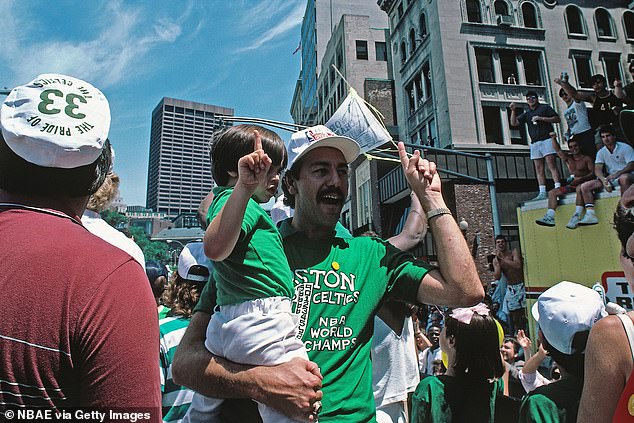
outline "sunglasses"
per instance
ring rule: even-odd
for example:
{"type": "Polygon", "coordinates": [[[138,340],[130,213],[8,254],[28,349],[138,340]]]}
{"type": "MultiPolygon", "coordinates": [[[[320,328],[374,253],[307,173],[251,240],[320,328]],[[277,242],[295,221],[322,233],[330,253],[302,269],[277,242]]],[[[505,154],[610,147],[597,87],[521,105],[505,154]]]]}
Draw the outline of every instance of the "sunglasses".
{"type": "Polygon", "coordinates": [[[526,98],[527,100],[531,99],[533,100],[537,99],[537,96],[527,96],[526,98]]]}

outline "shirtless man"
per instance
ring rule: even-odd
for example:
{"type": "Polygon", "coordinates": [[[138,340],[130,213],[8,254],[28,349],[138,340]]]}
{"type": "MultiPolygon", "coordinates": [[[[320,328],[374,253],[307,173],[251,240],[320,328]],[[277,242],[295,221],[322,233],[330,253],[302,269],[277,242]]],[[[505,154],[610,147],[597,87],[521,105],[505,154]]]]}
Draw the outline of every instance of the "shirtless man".
{"type": "Polygon", "coordinates": [[[506,302],[511,318],[512,328],[514,332],[521,329],[526,330],[526,319],[524,311],[526,300],[521,255],[517,249],[508,250],[506,237],[502,235],[498,235],[495,240],[496,246],[496,256],[493,260],[494,274],[495,279],[500,279],[503,274],[508,282],[506,294],[504,300],[506,302]]]}
{"type": "Polygon", "coordinates": [[[548,209],[544,217],[536,220],[537,225],[555,227],[555,211],[557,207],[558,197],[569,193],[576,192],[576,210],[566,226],[568,229],[575,229],[581,219],[581,215],[584,209],[584,202],[582,193],[580,189],[581,184],[594,178],[594,162],[592,157],[581,153],[581,147],[577,140],[577,136],[573,134],[568,143],[570,152],[564,152],[560,147],[558,142],[556,133],[552,132],[550,134],[553,148],[558,156],[566,165],[573,179],[569,184],[549,191],[548,196],[548,209]]]}

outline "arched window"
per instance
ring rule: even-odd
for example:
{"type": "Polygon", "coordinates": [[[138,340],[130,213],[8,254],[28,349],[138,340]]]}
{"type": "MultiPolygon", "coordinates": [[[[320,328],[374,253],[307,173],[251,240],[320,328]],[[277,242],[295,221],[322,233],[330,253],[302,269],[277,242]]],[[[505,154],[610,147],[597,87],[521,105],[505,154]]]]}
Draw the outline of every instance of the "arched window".
{"type": "Polygon", "coordinates": [[[624,12],[623,17],[623,23],[626,36],[626,38],[630,40],[634,40],[634,12],[628,10],[624,12]]]}
{"type": "Polygon", "coordinates": [[[412,56],[416,48],[416,39],[415,30],[412,28],[409,33],[410,53],[412,56]]]}
{"type": "Polygon", "coordinates": [[[421,38],[424,38],[427,34],[427,29],[426,18],[425,13],[421,13],[420,18],[420,34],[421,38]]]}
{"type": "Polygon", "coordinates": [[[478,0],[466,0],[466,6],[467,16],[468,22],[482,23],[482,15],[480,1],[478,0]]]}
{"type": "Polygon", "coordinates": [[[524,27],[529,28],[538,28],[538,23],[536,10],[534,5],[530,2],[524,2],[521,7],[522,17],[523,17],[524,27]]]}
{"type": "Polygon", "coordinates": [[[613,24],[612,17],[606,9],[600,8],[595,11],[595,17],[597,29],[597,35],[600,37],[605,37],[614,38],[615,36],[613,28],[613,24]]]}
{"type": "Polygon", "coordinates": [[[407,59],[407,52],[406,45],[405,41],[402,41],[401,44],[400,48],[401,54],[401,63],[405,63],[407,59]]]}
{"type": "Polygon", "coordinates": [[[587,35],[585,28],[585,22],[581,11],[577,6],[569,5],[566,9],[565,13],[568,32],[568,34],[578,34],[587,35]]]}
{"type": "Polygon", "coordinates": [[[509,12],[507,3],[503,0],[497,0],[494,2],[494,6],[495,14],[497,15],[508,16],[509,12]]]}

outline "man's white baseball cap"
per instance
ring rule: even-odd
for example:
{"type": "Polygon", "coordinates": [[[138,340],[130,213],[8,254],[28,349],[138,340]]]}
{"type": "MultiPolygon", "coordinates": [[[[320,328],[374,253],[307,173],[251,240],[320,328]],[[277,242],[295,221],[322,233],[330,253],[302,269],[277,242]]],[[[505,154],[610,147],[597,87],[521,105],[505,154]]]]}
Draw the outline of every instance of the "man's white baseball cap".
{"type": "Polygon", "coordinates": [[[42,74],[29,83],[14,88],[3,102],[0,111],[0,124],[3,138],[10,149],[26,161],[43,167],[62,168],[75,168],[93,163],[100,155],[109,132],[111,116],[108,102],[102,92],[90,84],[77,78],[58,74],[42,74]]]}
{"type": "Polygon", "coordinates": [[[532,314],[549,344],[562,353],[570,355],[577,351],[573,350],[573,341],[576,333],[590,330],[598,320],[607,315],[604,304],[599,294],[594,290],[579,284],[566,281],[562,281],[542,293],[532,308],[532,314]]]}
{"type": "Polygon", "coordinates": [[[357,142],[351,138],[337,135],[324,125],[316,125],[293,133],[288,148],[288,168],[290,169],[296,161],[315,148],[324,147],[331,147],[340,150],[348,164],[355,160],[358,156],[360,152],[360,148],[357,142]]]}
{"type": "Polygon", "coordinates": [[[212,265],[209,259],[205,256],[204,251],[203,242],[191,242],[184,247],[179,256],[177,272],[180,277],[184,279],[196,282],[205,283],[208,281],[210,273],[212,269],[212,265]]]}

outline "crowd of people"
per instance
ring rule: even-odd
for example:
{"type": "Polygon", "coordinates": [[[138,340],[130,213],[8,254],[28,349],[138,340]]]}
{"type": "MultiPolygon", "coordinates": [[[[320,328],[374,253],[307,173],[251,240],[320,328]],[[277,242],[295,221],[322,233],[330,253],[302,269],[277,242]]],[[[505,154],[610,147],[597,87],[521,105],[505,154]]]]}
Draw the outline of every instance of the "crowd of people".
{"type": "MultiPolygon", "coordinates": [[[[379,423],[557,421],[619,421],[634,417],[628,380],[633,368],[634,314],[607,315],[604,300],[595,290],[564,281],[542,293],[530,313],[540,327],[533,343],[528,335],[521,254],[499,235],[489,264],[497,282],[486,293],[465,240],[443,197],[441,181],[434,164],[398,145],[399,158],[411,192],[411,207],[402,232],[384,241],[371,232],[355,238],[338,222],[348,191],[349,165],[361,151],[356,141],[318,125],[294,133],[287,147],[277,133],[257,125],[235,125],[215,133],[211,145],[212,172],[217,185],[199,209],[205,240],[186,245],[173,272],[163,263],[145,260],[135,244],[99,217],[114,197],[120,181],[112,169],[114,151],[108,138],[110,115],[109,103],[100,91],[82,79],[48,73],[12,90],[0,109],[0,227],[3,298],[0,302],[8,318],[0,322],[0,414],[9,419],[16,408],[42,408],[71,413],[83,408],[107,412],[112,421],[122,412],[138,421],[193,422],[375,422],[379,423]],[[409,254],[429,230],[434,236],[438,262],[432,265],[409,254]],[[275,221],[260,207],[277,193],[281,183],[286,219],[275,221]],[[608,361],[601,355],[605,341],[616,345],[608,361]],[[603,375],[615,376],[609,390],[602,386],[603,375]]],[[[520,115],[512,104],[511,124],[528,124],[540,189],[539,198],[549,198],[549,210],[539,224],[553,226],[558,197],[576,191],[579,209],[567,227],[591,223],[594,191],[619,186],[623,195],[615,219],[623,248],[621,260],[629,281],[633,282],[634,187],[630,187],[634,158],[622,141],[614,106],[620,100],[631,106],[632,85],[615,84],[614,94],[605,90],[605,79],[595,78],[595,94],[588,97],[560,79],[565,103],[570,152],[562,152],[551,125],[560,119],[550,106],[540,104],[535,92],[527,93],[528,110],[520,115]],[[602,109],[598,134],[603,147],[591,158],[596,142],[584,101],[602,109]],[[565,162],[573,176],[570,185],[561,185],[554,156],[565,162]],[[548,166],[557,185],[546,195],[544,166],[548,166]],[[616,158],[626,165],[615,169],[616,158]]]]}

